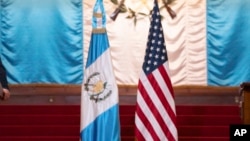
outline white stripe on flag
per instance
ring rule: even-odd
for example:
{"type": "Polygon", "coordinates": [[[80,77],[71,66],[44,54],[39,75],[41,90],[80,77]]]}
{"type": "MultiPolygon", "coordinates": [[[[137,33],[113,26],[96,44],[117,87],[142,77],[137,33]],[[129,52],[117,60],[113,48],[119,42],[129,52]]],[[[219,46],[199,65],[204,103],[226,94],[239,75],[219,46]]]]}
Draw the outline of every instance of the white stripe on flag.
{"type": "Polygon", "coordinates": [[[147,129],[144,125],[145,124],[141,121],[140,117],[139,119],[137,113],[135,117],[135,122],[137,127],[140,132],[141,133],[142,133],[144,137],[148,139],[149,141],[153,141],[153,139],[151,135],[147,129]]]}
{"type": "MultiPolygon", "coordinates": [[[[140,95],[136,98],[138,99],[138,104],[140,107],[142,111],[145,115],[148,120],[154,129],[154,130],[158,136],[159,137],[163,135],[164,135],[164,134],[161,128],[154,115],[146,103],[142,97],[140,92],[138,90],[138,95],[140,95]]],[[[143,134],[144,135],[144,132],[140,132],[143,134]]],[[[144,136],[147,139],[147,135],[146,137],[144,136]]]]}
{"type": "MultiPolygon", "coordinates": [[[[81,110],[82,110],[81,114],[82,120],[81,119],[82,124],[81,125],[81,129],[83,129],[96,119],[97,115],[98,116],[112,107],[116,104],[118,103],[118,90],[116,85],[114,84],[116,83],[107,84],[112,88],[112,95],[105,100],[101,101],[98,102],[98,104],[94,101],[92,99],[91,101],[89,96],[85,90],[84,85],[82,85],[82,89],[81,104],[82,102],[81,110]]],[[[114,77],[111,77],[111,73],[114,71],[109,67],[104,67],[107,66],[112,66],[111,61],[109,55],[109,47],[107,50],[103,52],[101,56],[97,58],[98,59],[85,70],[85,78],[88,77],[91,73],[96,72],[98,71],[103,73],[107,82],[115,82],[114,77]]],[[[86,79],[84,81],[84,83],[86,83],[86,79]]]]}
{"type": "MultiPolygon", "coordinates": [[[[153,75],[154,75],[157,81],[159,86],[160,86],[162,91],[165,92],[165,97],[167,100],[169,104],[169,105],[176,115],[175,106],[175,102],[173,96],[172,96],[170,91],[169,90],[169,89],[165,83],[165,80],[164,82],[163,78],[160,73],[158,69],[157,68],[154,72],[153,70],[153,75]]],[[[168,66],[166,61],[163,65],[165,66],[163,67],[166,72],[168,75],[169,77],[168,69],[167,71],[168,66]]]]}
{"type": "MultiPolygon", "coordinates": [[[[148,95],[154,104],[158,111],[161,115],[162,118],[165,119],[165,123],[169,129],[174,135],[177,134],[177,130],[172,120],[169,116],[169,115],[166,111],[166,110],[163,105],[163,104],[157,95],[157,94],[155,91],[155,90],[151,84],[148,80],[146,75],[143,72],[140,78],[143,82],[142,84],[144,88],[148,93],[148,95]],[[171,130],[172,129],[174,130],[171,130]]],[[[159,85],[160,84],[162,88],[163,86],[161,85],[164,85],[165,87],[167,89],[162,89],[162,91],[165,91],[169,89],[164,84],[165,84],[165,83],[162,79],[162,77],[157,77],[160,75],[158,69],[156,69],[153,73],[157,79],[159,85]]],[[[164,93],[167,94],[166,97],[168,99],[168,103],[170,101],[171,103],[170,105],[174,110],[175,108],[175,106],[171,104],[174,104],[174,101],[171,94],[170,95],[169,91],[164,93]]],[[[151,110],[150,112],[145,113],[145,115],[150,115],[152,114],[151,110]],[[148,113],[150,114],[147,114],[148,113]]],[[[154,131],[158,132],[159,130],[162,131],[162,130],[160,127],[158,130],[158,128],[154,131]]],[[[162,133],[158,136],[164,136],[165,138],[165,134],[163,133],[162,133]]],[[[148,105],[144,105],[140,107],[145,107],[148,105]]],[[[153,126],[156,125],[154,122],[153,126]]],[[[149,121],[151,121],[150,118],[149,121]]]]}

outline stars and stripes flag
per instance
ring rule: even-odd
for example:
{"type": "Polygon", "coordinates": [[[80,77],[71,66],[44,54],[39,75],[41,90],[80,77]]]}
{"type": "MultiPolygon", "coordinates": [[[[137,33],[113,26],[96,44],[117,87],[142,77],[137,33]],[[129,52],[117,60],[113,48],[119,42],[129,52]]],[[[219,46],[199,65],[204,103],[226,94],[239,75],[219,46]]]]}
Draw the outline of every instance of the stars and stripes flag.
{"type": "Polygon", "coordinates": [[[92,32],[86,67],[84,74],[84,84],[82,85],[81,106],[81,122],[80,141],[120,141],[120,129],[119,112],[118,89],[115,78],[113,70],[111,57],[110,53],[109,42],[106,30],[106,16],[103,3],[103,0],[97,0],[94,7],[92,23],[92,32]]]}
{"type": "Polygon", "coordinates": [[[178,139],[177,135],[176,120],[176,112],[175,107],[174,94],[171,81],[169,76],[168,61],[163,31],[161,23],[161,19],[158,5],[157,0],[154,1],[154,6],[151,17],[151,22],[148,39],[145,58],[142,68],[142,72],[139,79],[138,86],[137,99],[135,117],[135,133],[137,141],[146,141],[144,140],[153,141],[177,141],[178,139]]]}

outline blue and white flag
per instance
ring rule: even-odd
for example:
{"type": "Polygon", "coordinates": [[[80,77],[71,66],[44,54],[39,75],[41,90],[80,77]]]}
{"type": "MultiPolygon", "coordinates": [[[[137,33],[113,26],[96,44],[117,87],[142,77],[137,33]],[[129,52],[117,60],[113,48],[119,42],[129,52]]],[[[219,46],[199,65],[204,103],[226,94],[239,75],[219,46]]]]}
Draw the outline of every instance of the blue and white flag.
{"type": "Polygon", "coordinates": [[[118,90],[116,82],[114,75],[113,70],[110,53],[108,37],[106,31],[106,19],[105,12],[102,0],[97,0],[94,9],[92,23],[92,32],[89,50],[87,62],[86,67],[84,74],[84,84],[82,84],[81,109],[81,128],[80,139],[83,141],[120,141],[120,128],[119,113],[118,94],[118,90]]]}

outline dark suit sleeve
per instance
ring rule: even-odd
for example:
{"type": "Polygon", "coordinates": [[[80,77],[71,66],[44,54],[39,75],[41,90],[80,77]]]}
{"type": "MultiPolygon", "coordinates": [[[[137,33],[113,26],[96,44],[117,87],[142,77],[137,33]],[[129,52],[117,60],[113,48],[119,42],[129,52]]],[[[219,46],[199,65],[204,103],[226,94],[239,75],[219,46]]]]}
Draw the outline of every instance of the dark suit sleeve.
{"type": "Polygon", "coordinates": [[[0,60],[0,81],[1,83],[3,88],[9,89],[7,79],[5,67],[3,65],[1,59],[0,60]]]}

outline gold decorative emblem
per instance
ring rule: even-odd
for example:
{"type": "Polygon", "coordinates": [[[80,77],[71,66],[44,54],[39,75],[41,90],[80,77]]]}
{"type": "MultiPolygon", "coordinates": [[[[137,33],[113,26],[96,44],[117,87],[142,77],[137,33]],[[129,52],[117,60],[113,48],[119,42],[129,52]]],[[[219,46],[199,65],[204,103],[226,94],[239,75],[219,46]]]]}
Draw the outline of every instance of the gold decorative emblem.
{"type": "Polygon", "coordinates": [[[95,72],[89,76],[85,84],[84,83],[85,89],[90,97],[90,100],[95,100],[93,101],[98,102],[104,100],[109,96],[111,95],[112,91],[105,79],[99,72],[95,72]]]}

